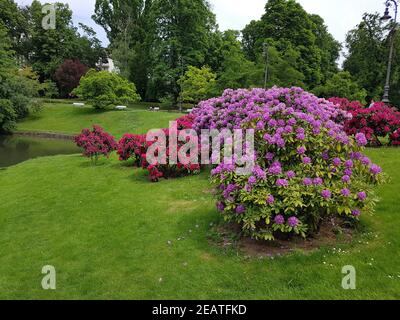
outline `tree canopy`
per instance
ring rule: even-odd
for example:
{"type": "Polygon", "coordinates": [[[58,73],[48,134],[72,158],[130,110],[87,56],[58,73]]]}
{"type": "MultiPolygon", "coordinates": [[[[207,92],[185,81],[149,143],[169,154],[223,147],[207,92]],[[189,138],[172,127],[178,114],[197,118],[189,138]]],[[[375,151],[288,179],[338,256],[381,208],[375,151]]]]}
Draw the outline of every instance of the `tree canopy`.
{"type": "MultiPolygon", "coordinates": [[[[56,29],[44,31],[41,24],[43,17],[42,4],[37,0],[26,6],[18,6],[14,0],[2,0],[0,4],[0,23],[3,38],[1,68],[10,63],[21,68],[30,67],[43,85],[41,91],[54,95],[54,85],[51,81],[57,80],[62,96],[76,86],[80,72],[68,71],[64,64],[72,66],[71,61],[78,61],[84,65],[81,69],[95,68],[98,61],[108,55],[114,60],[122,77],[134,83],[139,95],[146,101],[169,101],[176,105],[180,97],[197,102],[199,96],[220,95],[224,89],[282,86],[298,86],[314,92],[323,97],[338,96],[363,100],[380,99],[385,81],[389,43],[393,35],[395,39],[395,53],[400,50],[400,34],[394,31],[392,23],[384,24],[378,14],[365,14],[361,22],[347,34],[346,43],[347,53],[342,72],[338,67],[341,45],[329,32],[324,20],[318,15],[308,13],[296,0],[266,0],[265,12],[259,20],[253,20],[242,30],[219,30],[212,8],[207,0],[96,0],[92,19],[104,29],[110,42],[108,49],[103,48],[93,29],[83,24],[74,25],[71,10],[67,4],[56,2],[56,29]],[[65,82],[69,78],[75,78],[70,84],[65,82]],[[213,82],[212,91],[208,86],[209,81],[213,82]],[[207,88],[198,87],[202,82],[207,88]],[[199,92],[195,94],[195,86],[199,92]]],[[[391,99],[394,104],[400,104],[400,55],[395,54],[391,82],[391,99]]]]}
{"type": "MultiPolygon", "coordinates": [[[[393,26],[386,24],[380,19],[380,14],[365,14],[360,24],[348,33],[346,39],[346,45],[348,52],[344,65],[344,70],[348,71],[354,78],[357,82],[359,86],[366,89],[368,94],[368,99],[380,100],[383,95],[383,90],[387,69],[389,42],[389,31],[393,26]]],[[[393,77],[393,84],[391,96],[396,104],[400,104],[400,96],[397,92],[400,88],[399,78],[400,72],[399,64],[400,60],[397,54],[395,58],[393,77]]],[[[396,40],[396,52],[400,49],[399,35],[397,33],[396,40]]]]}
{"type": "Polygon", "coordinates": [[[208,67],[197,68],[190,65],[186,72],[179,80],[179,84],[181,88],[181,99],[185,102],[193,103],[197,103],[201,101],[212,97],[215,92],[216,79],[217,75],[208,67]]]}
{"type": "Polygon", "coordinates": [[[247,57],[252,61],[256,61],[263,52],[263,43],[267,43],[271,46],[275,48],[281,58],[285,60],[285,53],[290,51],[290,67],[297,72],[295,81],[302,79],[306,87],[312,88],[328,79],[332,74],[337,72],[337,66],[336,61],[339,57],[340,45],[327,30],[323,20],[320,16],[308,14],[299,3],[293,0],[269,0],[265,7],[265,13],[260,20],[251,22],[243,31],[243,47],[247,57]]]}

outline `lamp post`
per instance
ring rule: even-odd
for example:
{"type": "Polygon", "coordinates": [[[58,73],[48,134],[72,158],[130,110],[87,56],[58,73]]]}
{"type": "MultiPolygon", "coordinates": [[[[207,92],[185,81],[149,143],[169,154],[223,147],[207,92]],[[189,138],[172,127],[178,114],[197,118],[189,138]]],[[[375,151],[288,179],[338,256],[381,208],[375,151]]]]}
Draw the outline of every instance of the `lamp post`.
{"type": "Polygon", "coordinates": [[[264,81],[264,89],[266,89],[267,85],[268,75],[268,71],[269,57],[268,48],[268,44],[264,42],[263,45],[263,56],[265,60],[265,64],[264,81]]]}
{"type": "Polygon", "coordinates": [[[392,18],[389,9],[393,4],[395,12],[394,22],[394,26],[390,33],[390,46],[388,66],[385,86],[384,89],[384,95],[382,101],[383,102],[387,104],[391,101],[389,99],[390,85],[392,66],[393,61],[394,49],[395,35],[397,26],[397,22],[398,4],[396,0],[387,0],[386,3],[386,7],[384,15],[381,19],[383,21],[387,21],[391,19],[392,18]]]}
{"type": "MultiPolygon", "coordinates": [[[[183,77],[184,73],[184,59],[181,54],[179,57],[180,70],[181,78],[183,77]]],[[[183,103],[182,92],[182,88],[180,85],[179,92],[180,90],[179,97],[179,112],[182,113],[183,109],[183,103]]]]}

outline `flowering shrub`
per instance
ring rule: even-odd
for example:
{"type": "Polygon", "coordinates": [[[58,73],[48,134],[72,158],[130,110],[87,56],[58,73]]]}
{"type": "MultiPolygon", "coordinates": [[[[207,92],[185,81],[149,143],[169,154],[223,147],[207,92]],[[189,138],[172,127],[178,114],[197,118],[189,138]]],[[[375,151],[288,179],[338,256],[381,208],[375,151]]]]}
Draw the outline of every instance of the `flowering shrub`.
{"type": "Polygon", "coordinates": [[[76,136],[74,140],[79,148],[80,147],[84,149],[83,155],[87,157],[91,158],[92,163],[97,163],[98,157],[101,155],[108,157],[112,151],[117,150],[117,145],[115,141],[113,136],[104,131],[100,126],[94,125],[92,130],[88,129],[83,129],[80,135],[76,136]]]}
{"type": "MultiPolygon", "coordinates": [[[[143,155],[141,160],[143,168],[149,170],[150,180],[154,182],[158,182],[160,178],[172,178],[184,176],[192,174],[196,174],[200,172],[201,166],[197,163],[191,163],[190,161],[186,164],[176,161],[176,164],[171,164],[170,158],[173,154],[170,154],[169,145],[170,147],[169,140],[170,134],[169,129],[162,129],[166,137],[166,149],[164,154],[155,154],[156,157],[160,157],[164,161],[158,161],[157,163],[149,164],[146,153],[141,154],[143,155]]],[[[186,142],[178,141],[177,146],[177,154],[181,153],[181,149],[186,142]]],[[[152,141],[147,142],[147,148],[148,148],[158,141],[155,137],[152,141]]],[[[187,140],[188,142],[190,138],[188,136],[187,140]]],[[[199,149],[196,151],[199,152],[199,149]]]]}
{"type": "MultiPolygon", "coordinates": [[[[147,160],[146,155],[149,147],[151,147],[157,140],[156,138],[151,141],[146,141],[146,135],[141,135],[125,134],[119,142],[117,154],[118,153],[120,161],[126,161],[130,159],[134,159],[134,165],[142,168],[148,170],[150,180],[154,182],[158,182],[160,178],[167,178],[183,176],[185,175],[198,173],[201,168],[199,164],[195,163],[181,164],[183,163],[170,164],[169,139],[170,134],[169,129],[162,129],[167,139],[166,152],[164,156],[163,163],[150,164],[147,160]]],[[[193,125],[194,117],[193,115],[186,115],[176,120],[177,123],[178,135],[182,130],[191,129],[193,125]]],[[[185,142],[178,142],[177,147],[178,154],[185,142]]]]}
{"type": "Polygon", "coordinates": [[[362,213],[373,210],[374,202],[373,185],[381,181],[381,168],[373,164],[362,152],[367,141],[363,134],[359,133],[356,139],[348,136],[343,129],[342,121],[349,119],[348,114],[333,103],[316,97],[298,88],[274,88],[270,90],[257,89],[249,90],[226,90],[221,97],[202,102],[193,112],[196,117],[194,124],[194,129],[255,128],[255,166],[250,175],[238,175],[233,159],[226,159],[212,171],[212,179],[215,184],[218,201],[217,208],[227,221],[240,224],[245,233],[257,239],[272,240],[275,236],[297,234],[306,236],[317,231],[322,221],[333,214],[350,219],[357,219],[362,213]]]}
{"type": "Polygon", "coordinates": [[[400,146],[400,128],[399,128],[390,135],[390,141],[393,146],[400,146]]]}
{"type": "Polygon", "coordinates": [[[136,167],[141,167],[142,154],[145,154],[147,150],[146,137],[145,135],[125,134],[118,143],[118,148],[117,152],[119,156],[119,161],[126,161],[132,158],[136,167]]]}
{"type": "Polygon", "coordinates": [[[188,114],[188,115],[176,119],[177,123],[178,130],[188,129],[192,129],[195,118],[196,117],[192,114],[188,114]]]}
{"type": "Polygon", "coordinates": [[[330,101],[340,106],[344,110],[348,112],[352,115],[352,118],[345,122],[345,130],[348,135],[354,135],[358,133],[363,133],[366,137],[370,145],[378,146],[382,145],[380,139],[389,136],[391,145],[397,145],[396,133],[400,127],[400,112],[397,111],[381,102],[377,102],[368,108],[362,106],[360,102],[356,101],[351,102],[346,99],[338,98],[331,98],[330,101]]]}

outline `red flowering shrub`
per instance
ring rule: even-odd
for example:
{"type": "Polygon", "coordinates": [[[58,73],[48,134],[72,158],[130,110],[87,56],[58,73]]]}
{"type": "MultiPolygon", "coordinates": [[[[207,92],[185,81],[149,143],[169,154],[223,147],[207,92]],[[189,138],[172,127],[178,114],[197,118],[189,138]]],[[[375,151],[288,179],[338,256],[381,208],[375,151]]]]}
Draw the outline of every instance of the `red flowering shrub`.
{"type": "Polygon", "coordinates": [[[96,163],[100,155],[109,156],[111,152],[117,149],[117,145],[115,141],[113,136],[104,131],[100,126],[94,125],[92,130],[88,129],[83,129],[80,135],[76,136],[74,140],[79,148],[80,147],[84,149],[83,155],[87,157],[91,158],[92,163],[96,163]]]}
{"type": "Polygon", "coordinates": [[[146,140],[146,135],[125,134],[118,143],[118,148],[117,152],[119,156],[119,161],[126,161],[130,159],[134,159],[134,165],[137,167],[141,167],[141,157],[144,152],[145,154],[147,149],[146,140]]]}
{"type": "MultiPolygon", "coordinates": [[[[75,141],[79,147],[84,148],[84,156],[90,157],[93,162],[97,162],[98,157],[101,155],[109,156],[112,151],[116,150],[120,161],[126,161],[132,159],[136,167],[141,167],[148,170],[151,181],[156,182],[163,177],[165,178],[178,177],[199,172],[201,168],[198,163],[191,163],[190,161],[186,164],[180,163],[178,160],[176,164],[170,164],[170,148],[169,144],[170,134],[169,129],[162,129],[165,135],[167,144],[165,154],[162,163],[149,163],[147,156],[147,151],[157,141],[156,137],[153,141],[147,141],[146,135],[126,134],[121,138],[117,144],[112,136],[107,133],[99,126],[93,126],[93,130],[84,129],[81,134],[75,137],[75,141]]],[[[191,130],[195,117],[190,114],[177,119],[177,137],[184,130],[191,130]]],[[[187,133],[187,141],[177,141],[177,155],[181,152],[184,145],[191,140],[190,133],[187,133]]],[[[158,157],[158,153],[153,156],[158,157]]],[[[200,153],[199,149],[196,156],[200,153]]]]}
{"type": "MultiPolygon", "coordinates": [[[[146,141],[146,135],[125,134],[119,142],[117,154],[118,153],[120,161],[126,161],[130,159],[134,159],[134,165],[145,169],[149,171],[149,176],[151,181],[156,182],[162,177],[166,178],[177,177],[200,172],[200,165],[191,163],[185,165],[178,162],[176,165],[171,165],[169,159],[170,155],[169,150],[169,129],[162,129],[167,139],[167,142],[165,158],[163,162],[164,164],[156,163],[158,164],[150,164],[147,160],[146,156],[148,148],[154,144],[158,140],[146,141]]],[[[193,125],[194,116],[190,114],[177,119],[178,136],[182,130],[191,129],[193,125]]],[[[178,154],[185,143],[178,141],[177,148],[178,154]]]]}
{"type": "MultiPolygon", "coordinates": [[[[166,139],[166,147],[165,154],[162,155],[162,163],[156,163],[150,164],[148,161],[146,152],[142,154],[142,167],[148,170],[150,175],[150,180],[154,182],[158,182],[160,178],[174,178],[188,175],[192,174],[196,174],[200,172],[201,167],[199,163],[193,163],[189,161],[187,164],[183,164],[178,160],[176,164],[171,164],[170,157],[173,157],[170,153],[170,134],[169,129],[162,129],[165,135],[166,139]]],[[[187,141],[183,142],[178,140],[177,143],[177,154],[181,153],[181,148],[191,139],[188,135],[187,141]]],[[[156,138],[146,143],[148,148],[152,145],[157,142],[156,138]]],[[[200,152],[200,147],[197,151],[197,160],[200,152]]],[[[156,153],[154,156],[157,157],[160,155],[156,153]]],[[[180,132],[178,129],[178,137],[182,129],[180,132]]],[[[189,155],[186,156],[189,158],[189,155]]]]}
{"type": "Polygon", "coordinates": [[[338,98],[331,98],[330,101],[340,106],[344,110],[348,112],[352,115],[352,119],[345,121],[344,125],[346,133],[349,135],[355,135],[358,133],[363,133],[366,137],[370,145],[382,145],[380,138],[390,137],[390,144],[397,145],[398,137],[396,133],[400,127],[400,113],[393,108],[388,106],[381,102],[376,102],[370,107],[364,107],[360,102],[356,101],[351,102],[346,99],[338,98]]]}
{"type": "Polygon", "coordinates": [[[195,118],[196,117],[192,114],[188,114],[188,115],[181,117],[176,120],[177,122],[178,130],[188,129],[192,129],[195,118]]]}
{"type": "Polygon", "coordinates": [[[400,146],[400,129],[397,129],[396,131],[392,133],[390,137],[390,141],[391,145],[396,146],[400,146]]]}
{"type": "Polygon", "coordinates": [[[345,98],[341,98],[335,97],[334,98],[330,98],[329,101],[335,104],[340,106],[340,108],[346,111],[352,111],[357,110],[363,108],[363,105],[358,101],[349,101],[349,100],[345,98]]]}

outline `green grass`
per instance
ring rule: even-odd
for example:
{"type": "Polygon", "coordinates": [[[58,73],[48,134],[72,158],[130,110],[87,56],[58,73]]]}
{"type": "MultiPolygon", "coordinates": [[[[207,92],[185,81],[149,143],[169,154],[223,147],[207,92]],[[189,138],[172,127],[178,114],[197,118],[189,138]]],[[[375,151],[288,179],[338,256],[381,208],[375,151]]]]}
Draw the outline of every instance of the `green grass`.
{"type": "Polygon", "coordinates": [[[18,124],[18,131],[50,132],[59,133],[70,133],[75,134],[80,132],[84,128],[96,123],[119,138],[125,133],[145,133],[149,130],[159,128],[168,127],[168,121],[176,119],[183,114],[168,112],[152,112],[145,110],[134,110],[130,109],[127,111],[102,111],[96,110],[90,107],[75,107],[69,104],[45,104],[43,112],[37,115],[28,118],[18,124]]]}
{"type": "Polygon", "coordinates": [[[299,252],[289,256],[272,259],[247,258],[218,248],[208,242],[207,236],[211,223],[219,220],[209,191],[208,174],[153,184],[148,182],[146,174],[141,170],[129,168],[114,159],[104,160],[97,166],[91,166],[88,160],[77,155],[40,158],[0,171],[0,192],[2,199],[0,206],[0,298],[67,298],[76,299],[85,298],[156,299],[174,298],[205,299],[212,298],[277,299],[281,298],[322,299],[400,298],[399,215],[398,191],[400,187],[400,176],[397,168],[400,164],[400,150],[386,149],[369,151],[373,158],[379,162],[392,177],[392,182],[379,189],[382,200],[378,206],[376,215],[363,218],[363,222],[372,232],[361,237],[354,244],[341,246],[346,254],[338,254],[327,248],[306,254],[299,252]],[[345,265],[354,265],[358,273],[358,288],[354,292],[341,289],[341,268],[345,265]],[[57,290],[50,292],[41,289],[41,267],[48,264],[55,266],[57,273],[57,290]]]}
{"type": "MultiPolygon", "coordinates": [[[[211,225],[219,220],[212,196],[207,171],[200,175],[172,180],[164,180],[157,184],[150,183],[144,170],[130,168],[113,157],[108,160],[104,159],[96,166],[91,166],[89,160],[77,155],[39,158],[0,171],[0,298],[15,299],[229,299],[400,299],[400,237],[399,231],[400,149],[383,148],[368,150],[368,154],[391,176],[391,182],[379,188],[380,201],[375,215],[362,217],[362,223],[369,232],[359,236],[352,244],[341,245],[342,253],[330,248],[323,248],[312,253],[297,252],[285,257],[267,258],[249,258],[232,250],[225,251],[209,242],[211,225]],[[44,265],[54,265],[57,272],[57,291],[46,291],[41,289],[41,270],[44,265]],[[341,286],[342,277],[341,270],[344,265],[354,265],[357,271],[357,291],[344,291],[341,286]]],[[[66,132],[74,132],[92,121],[102,124],[114,134],[122,134],[132,124],[136,131],[143,125],[141,132],[156,123],[164,126],[168,114],[158,113],[148,120],[135,112],[96,114],[66,107],[49,108],[41,118],[23,123],[27,130],[55,130],[59,126],[66,132]],[[111,122],[105,115],[115,118],[111,122]],[[125,117],[130,117],[131,124],[125,117]]]]}

